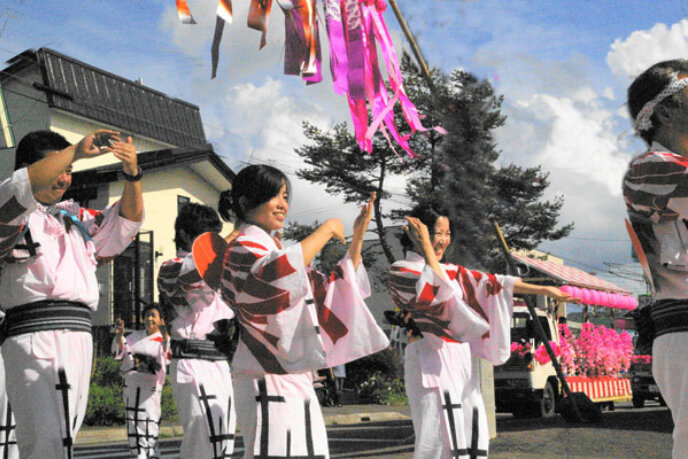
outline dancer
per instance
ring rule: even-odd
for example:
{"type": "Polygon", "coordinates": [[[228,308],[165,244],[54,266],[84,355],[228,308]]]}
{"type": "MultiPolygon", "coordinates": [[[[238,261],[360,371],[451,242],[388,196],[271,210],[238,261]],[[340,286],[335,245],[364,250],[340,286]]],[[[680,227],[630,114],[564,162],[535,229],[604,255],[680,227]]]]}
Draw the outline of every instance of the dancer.
{"type": "Polygon", "coordinates": [[[158,283],[165,315],[168,319],[171,337],[172,361],[170,369],[170,377],[173,393],[184,430],[184,437],[180,451],[180,458],[216,459],[229,457],[233,451],[236,424],[232,383],[227,355],[218,350],[208,336],[216,331],[215,323],[233,318],[234,314],[214,288],[210,288],[200,277],[191,250],[194,239],[203,232],[220,232],[222,224],[215,210],[211,207],[190,202],[181,209],[175,223],[175,241],[178,257],[164,262],[160,269],[158,283]]]}
{"type": "Polygon", "coordinates": [[[528,284],[515,277],[489,274],[470,270],[458,265],[440,263],[451,242],[451,228],[447,212],[419,206],[408,216],[402,243],[406,252],[406,260],[395,262],[390,269],[389,285],[394,302],[402,311],[409,330],[415,330],[405,351],[405,387],[409,400],[416,439],[414,453],[416,459],[441,458],[487,457],[489,442],[488,424],[479,384],[479,374],[472,364],[472,354],[500,365],[510,357],[510,321],[513,310],[513,294],[541,294],[565,301],[571,298],[556,288],[528,284]]]}
{"type": "Polygon", "coordinates": [[[145,329],[136,331],[124,338],[124,323],[122,319],[117,319],[116,335],[112,345],[116,360],[122,360],[121,370],[125,383],[124,393],[125,413],[130,450],[131,454],[140,459],[161,457],[157,446],[161,413],[161,396],[166,374],[166,368],[169,363],[169,335],[165,329],[160,310],[157,305],[149,305],[142,312],[145,329]]]}
{"type": "Polygon", "coordinates": [[[673,458],[684,458],[688,456],[688,399],[684,396],[688,390],[688,279],[688,231],[686,227],[688,215],[688,127],[686,116],[688,112],[688,60],[672,60],[655,64],[638,76],[628,89],[628,107],[638,134],[650,148],[631,162],[622,185],[629,218],[646,254],[648,272],[655,289],[654,302],[649,308],[654,330],[652,345],[653,363],[652,370],[663,398],[669,407],[674,421],[673,440],[673,458]]]}
{"type": "Polygon", "coordinates": [[[15,173],[0,185],[0,255],[3,259],[0,290],[6,317],[6,339],[2,346],[9,399],[17,421],[16,435],[21,457],[25,459],[72,457],[73,443],[86,411],[92,356],[91,314],[98,306],[99,290],[95,272],[97,265],[114,257],[124,250],[138,231],[143,219],[143,205],[140,181],[142,176],[132,138],[122,142],[115,131],[100,130],[86,136],[77,145],[70,145],[61,135],[48,131],[38,131],[27,134],[16,147],[15,173]],[[70,185],[72,162],[111,152],[121,162],[124,184],[121,200],[101,212],[82,208],[72,200],[59,202],[70,185]]]}
{"type": "Polygon", "coordinates": [[[332,276],[332,282],[321,282],[313,293],[307,266],[330,239],[344,242],[343,225],[338,219],[328,220],[298,244],[286,248],[269,233],[282,229],[289,207],[289,182],[282,172],[270,166],[252,165],[242,170],[235,179],[231,191],[223,194],[219,211],[225,218],[233,215],[240,221],[239,236],[228,246],[222,283],[222,294],[237,313],[241,336],[233,364],[233,372],[239,422],[246,449],[245,457],[330,457],[324,421],[313,387],[312,370],[338,365],[384,349],[388,346],[387,338],[375,322],[363,301],[370,291],[360,255],[364,235],[372,215],[372,200],[362,210],[354,225],[354,235],[346,257],[340,262],[332,276]]]}

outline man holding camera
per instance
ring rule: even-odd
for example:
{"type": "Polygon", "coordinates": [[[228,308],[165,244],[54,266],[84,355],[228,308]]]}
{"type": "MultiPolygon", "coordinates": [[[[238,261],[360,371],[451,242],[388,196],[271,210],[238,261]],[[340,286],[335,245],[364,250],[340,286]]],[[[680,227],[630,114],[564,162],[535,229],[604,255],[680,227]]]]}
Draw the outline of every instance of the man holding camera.
{"type": "Polygon", "coordinates": [[[142,176],[131,136],[123,142],[115,131],[100,130],[88,135],[75,145],[69,144],[63,136],[49,131],[32,131],[20,141],[16,149],[15,172],[0,185],[0,259],[2,263],[0,291],[6,316],[2,354],[6,364],[7,391],[17,421],[16,434],[21,458],[72,458],[72,446],[86,411],[92,355],[91,314],[98,305],[99,293],[95,267],[122,252],[139,230],[143,219],[143,204],[140,180],[142,176]],[[71,184],[72,162],[110,153],[122,162],[125,183],[121,200],[101,212],[87,209],[72,201],[60,201],[71,184]]]}

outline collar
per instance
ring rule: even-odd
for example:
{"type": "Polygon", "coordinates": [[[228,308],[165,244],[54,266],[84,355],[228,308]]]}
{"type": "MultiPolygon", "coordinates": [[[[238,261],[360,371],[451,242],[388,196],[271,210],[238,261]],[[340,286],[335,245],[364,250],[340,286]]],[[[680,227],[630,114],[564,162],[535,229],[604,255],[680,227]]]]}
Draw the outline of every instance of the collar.
{"type": "Polygon", "coordinates": [[[78,216],[80,211],[80,205],[72,199],[68,199],[70,200],[63,201],[47,206],[37,202],[37,209],[38,209],[45,213],[55,216],[63,211],[73,216],[78,216]]]}
{"type": "Polygon", "coordinates": [[[418,253],[411,250],[408,250],[406,254],[405,261],[415,262],[420,263],[425,263],[425,261],[424,257],[419,254],[418,253]]]}
{"type": "Polygon", "coordinates": [[[649,151],[652,152],[666,152],[673,153],[672,151],[665,147],[657,141],[653,141],[650,147],[649,151]]]}
{"type": "Polygon", "coordinates": [[[267,248],[271,250],[276,249],[282,249],[282,244],[276,239],[260,227],[256,225],[244,223],[240,227],[240,233],[250,238],[255,239],[261,241],[265,243],[267,248]],[[273,247],[267,247],[268,241],[270,241],[273,247]]]}

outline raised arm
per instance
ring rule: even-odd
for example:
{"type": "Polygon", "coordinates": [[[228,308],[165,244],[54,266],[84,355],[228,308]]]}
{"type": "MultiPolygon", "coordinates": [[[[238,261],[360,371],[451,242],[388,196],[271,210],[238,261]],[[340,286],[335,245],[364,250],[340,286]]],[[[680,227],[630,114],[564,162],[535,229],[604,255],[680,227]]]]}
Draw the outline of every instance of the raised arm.
{"type": "Polygon", "coordinates": [[[419,253],[424,256],[427,265],[439,276],[446,279],[446,275],[442,269],[434,250],[432,244],[427,226],[417,218],[407,216],[406,219],[409,224],[402,227],[406,233],[413,242],[419,253]]]}
{"type": "Polygon", "coordinates": [[[95,157],[112,151],[111,147],[98,148],[96,138],[116,138],[117,132],[106,130],[98,130],[87,135],[78,143],[46,157],[28,166],[27,169],[32,192],[35,194],[50,189],[54,181],[71,166],[72,163],[80,159],[95,157]]]}
{"type": "Polygon", "coordinates": [[[312,233],[300,242],[302,250],[303,260],[305,265],[309,265],[331,238],[334,238],[346,244],[341,220],[335,218],[328,220],[321,225],[312,233]]]}
{"type": "Polygon", "coordinates": [[[373,192],[368,203],[362,207],[360,213],[354,223],[354,231],[352,240],[348,250],[349,255],[351,258],[353,263],[354,269],[357,269],[361,261],[361,252],[363,245],[364,237],[373,215],[373,204],[376,198],[376,193],[373,192]]]}
{"type": "MultiPolygon", "coordinates": [[[[139,222],[143,219],[143,205],[142,192],[140,180],[132,181],[126,180],[124,183],[123,192],[121,200],[120,215],[130,221],[139,222]]],[[[130,177],[134,177],[139,174],[139,170],[137,162],[137,153],[133,143],[132,137],[128,137],[126,142],[118,141],[113,142],[111,147],[113,155],[122,162],[123,172],[130,177]]]]}

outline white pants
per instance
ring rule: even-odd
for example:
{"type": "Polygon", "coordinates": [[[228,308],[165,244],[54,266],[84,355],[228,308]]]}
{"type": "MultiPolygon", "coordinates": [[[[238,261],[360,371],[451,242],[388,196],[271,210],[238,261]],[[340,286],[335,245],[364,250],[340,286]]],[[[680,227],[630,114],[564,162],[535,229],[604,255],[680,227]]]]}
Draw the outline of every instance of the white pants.
{"type": "Polygon", "coordinates": [[[469,344],[448,343],[439,349],[432,349],[420,340],[408,345],[405,352],[405,388],[408,396],[416,439],[414,447],[414,459],[443,459],[477,457],[487,457],[489,438],[487,417],[479,387],[478,375],[473,367],[469,344]]]}
{"type": "Polygon", "coordinates": [[[681,332],[662,335],[654,340],[653,347],[653,360],[652,371],[661,393],[671,411],[674,423],[673,438],[673,459],[683,459],[688,458],[688,332],[681,332]]]}
{"type": "Polygon", "coordinates": [[[2,352],[5,362],[8,396],[17,421],[16,435],[21,459],[67,458],[72,456],[72,446],[82,423],[87,408],[90,373],[92,361],[92,335],[86,332],[60,330],[30,333],[8,338],[2,345],[2,352]]]}
{"type": "Polygon", "coordinates": [[[19,459],[19,453],[16,441],[16,433],[15,435],[16,423],[15,418],[9,404],[6,388],[4,362],[0,353],[0,444],[0,458],[5,459],[19,459]]]}
{"type": "Polygon", "coordinates": [[[125,376],[125,387],[123,392],[125,407],[125,415],[130,452],[134,456],[141,458],[150,458],[159,456],[157,449],[161,411],[161,398],[162,386],[158,384],[153,375],[132,372],[125,376]]]}
{"type": "Polygon", "coordinates": [[[253,377],[245,375],[234,375],[234,385],[237,402],[237,416],[245,447],[244,459],[268,456],[289,457],[289,456],[330,458],[324,419],[313,386],[312,378],[309,373],[281,375],[267,374],[262,377],[253,377]]]}
{"type": "Polygon", "coordinates": [[[233,451],[236,422],[232,381],[228,361],[211,361],[196,359],[173,359],[170,370],[171,385],[184,431],[184,437],[180,451],[180,458],[209,459],[229,457],[233,451]]]}

